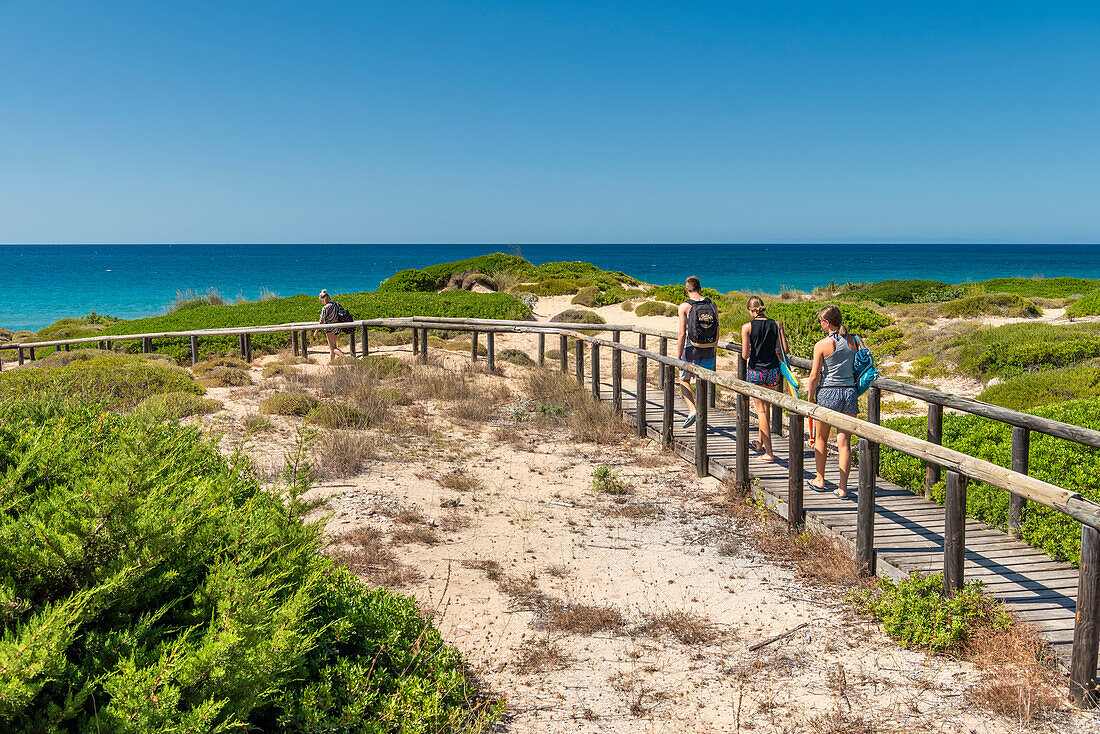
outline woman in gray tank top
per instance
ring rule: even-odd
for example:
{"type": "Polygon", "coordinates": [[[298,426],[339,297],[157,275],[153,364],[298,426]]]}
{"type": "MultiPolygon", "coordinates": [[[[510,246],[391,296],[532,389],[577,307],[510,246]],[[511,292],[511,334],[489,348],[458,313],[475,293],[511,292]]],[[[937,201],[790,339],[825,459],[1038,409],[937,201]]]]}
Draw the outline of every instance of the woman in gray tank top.
{"type": "MultiPolygon", "coordinates": [[[[819,312],[818,320],[827,335],[815,344],[809,386],[810,399],[823,407],[849,415],[858,415],[858,398],[853,364],[857,346],[854,339],[843,326],[840,310],[834,305],[828,305],[819,312]]],[[[826,487],[824,478],[827,455],[827,446],[832,427],[817,420],[814,441],[816,477],[809,482],[812,489],[823,492],[826,487]]],[[[847,497],[847,485],[851,467],[850,433],[837,429],[840,479],[834,494],[841,498],[847,497]]]]}

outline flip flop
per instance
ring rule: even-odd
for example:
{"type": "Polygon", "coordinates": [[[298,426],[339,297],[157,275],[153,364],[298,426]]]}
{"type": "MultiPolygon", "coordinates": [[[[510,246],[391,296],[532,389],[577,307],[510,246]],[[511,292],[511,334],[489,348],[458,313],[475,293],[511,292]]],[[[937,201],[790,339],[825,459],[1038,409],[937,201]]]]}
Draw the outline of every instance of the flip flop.
{"type": "Polygon", "coordinates": [[[827,491],[827,487],[818,487],[811,482],[811,480],[807,479],[806,484],[809,488],[816,492],[823,492],[827,491]]]}
{"type": "Polygon", "coordinates": [[[847,499],[848,497],[847,493],[843,494],[840,494],[840,490],[838,489],[832,492],[837,498],[842,499],[847,499]]]}
{"type": "Polygon", "coordinates": [[[685,421],[683,425],[684,428],[688,428],[692,426],[696,421],[697,414],[691,414],[685,421]]]}

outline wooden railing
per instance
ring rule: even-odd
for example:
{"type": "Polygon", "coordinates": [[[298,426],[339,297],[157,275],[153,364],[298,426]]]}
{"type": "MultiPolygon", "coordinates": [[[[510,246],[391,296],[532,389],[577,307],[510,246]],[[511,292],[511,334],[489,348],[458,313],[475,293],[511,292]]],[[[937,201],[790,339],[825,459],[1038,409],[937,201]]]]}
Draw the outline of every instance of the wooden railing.
{"type": "MultiPolygon", "coordinates": [[[[875,495],[879,446],[886,446],[923,460],[930,467],[947,472],[944,548],[944,591],[950,595],[964,585],[966,483],[969,477],[1009,492],[1015,499],[1032,501],[1068,515],[1083,524],[1076,621],[1072,648],[1070,694],[1081,705],[1096,705],[1096,675],[1100,625],[1100,505],[1072,491],[1027,475],[1026,448],[1018,461],[1017,431],[1038,431],[1092,446],[1100,446],[1100,433],[881,377],[869,391],[868,421],[744,381],[744,362],[738,356],[738,377],[724,375],[668,355],[668,343],[676,333],[624,325],[566,324],[438,317],[410,317],[353,321],[338,325],[349,330],[353,356],[358,331],[362,331],[362,355],[369,353],[368,328],[411,328],[412,350],[419,362],[427,362],[430,330],[471,332],[471,360],[478,360],[478,334],[486,334],[486,362],[495,369],[495,334],[507,332],[538,335],[538,364],[546,366],[546,336],[559,336],[559,370],[568,372],[568,340],[573,338],[575,378],[584,385],[586,345],[592,355],[588,376],[593,397],[601,398],[600,348],[611,350],[611,405],[622,410],[622,353],[637,357],[635,429],[640,437],[649,433],[646,412],[648,361],[659,364],[658,387],[662,392],[662,417],[659,440],[666,447],[672,446],[676,369],[698,376],[693,457],[697,473],[702,477],[715,470],[707,455],[708,409],[713,406],[716,386],[736,394],[736,446],[734,481],[746,489],[749,484],[749,398],[757,398],[772,406],[771,423],[782,427],[782,411],[786,410],[789,445],[787,519],[793,528],[803,525],[804,451],[804,418],[811,418],[859,436],[856,560],[865,574],[875,571],[874,533],[875,495]],[[947,407],[1012,424],[1014,441],[1011,469],[941,446],[939,440],[923,440],[879,425],[882,390],[915,397],[937,407],[936,417],[947,407]],[[637,334],[637,347],[622,342],[624,333],[637,334]],[[647,336],[660,340],[657,353],[647,349],[647,336]],[[611,332],[610,340],[584,332],[611,332]]],[[[291,324],[91,337],[0,345],[0,350],[18,350],[20,363],[35,358],[35,349],[95,343],[106,349],[118,342],[140,342],[144,352],[152,352],[154,339],[189,338],[192,363],[198,359],[200,338],[237,336],[242,357],[251,360],[251,335],[288,332],[295,354],[304,349],[307,332],[334,325],[302,322],[291,324]]],[[[799,368],[809,368],[807,360],[791,359],[799,368]]],[[[723,345],[740,353],[739,342],[723,345]]]]}

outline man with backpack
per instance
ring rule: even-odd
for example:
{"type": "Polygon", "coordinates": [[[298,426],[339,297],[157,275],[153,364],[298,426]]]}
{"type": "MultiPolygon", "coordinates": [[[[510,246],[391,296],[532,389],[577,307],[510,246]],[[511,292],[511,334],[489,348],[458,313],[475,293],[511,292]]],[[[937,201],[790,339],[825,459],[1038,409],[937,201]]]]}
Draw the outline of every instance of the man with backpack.
{"type": "MultiPolygon", "coordinates": [[[[689,276],[684,283],[688,300],[681,304],[678,309],[679,325],[676,353],[682,360],[696,364],[707,369],[714,370],[719,329],[717,308],[713,301],[702,294],[700,280],[695,276],[689,276]]],[[[688,416],[684,424],[685,428],[689,427],[696,421],[696,406],[695,395],[691,385],[692,373],[681,370],[679,374],[681,393],[690,406],[688,416]]]]}

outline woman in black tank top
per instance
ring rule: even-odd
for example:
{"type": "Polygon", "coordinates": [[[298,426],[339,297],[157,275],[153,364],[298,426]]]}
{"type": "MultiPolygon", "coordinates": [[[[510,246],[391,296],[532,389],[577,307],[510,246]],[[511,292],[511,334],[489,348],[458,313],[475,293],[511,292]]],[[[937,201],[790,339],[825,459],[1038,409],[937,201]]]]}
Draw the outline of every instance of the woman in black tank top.
{"type": "MultiPolygon", "coordinates": [[[[775,390],[779,389],[781,383],[779,351],[787,353],[787,343],[782,323],[769,318],[765,314],[767,308],[760,297],[754,296],[748,300],[748,309],[753,318],[742,327],[742,357],[748,361],[746,379],[751,383],[775,390]]],[[[754,450],[764,452],[761,458],[766,461],[774,461],[769,421],[769,405],[763,400],[752,398],[758,418],[758,431],[760,440],[754,443],[754,450]]]]}

